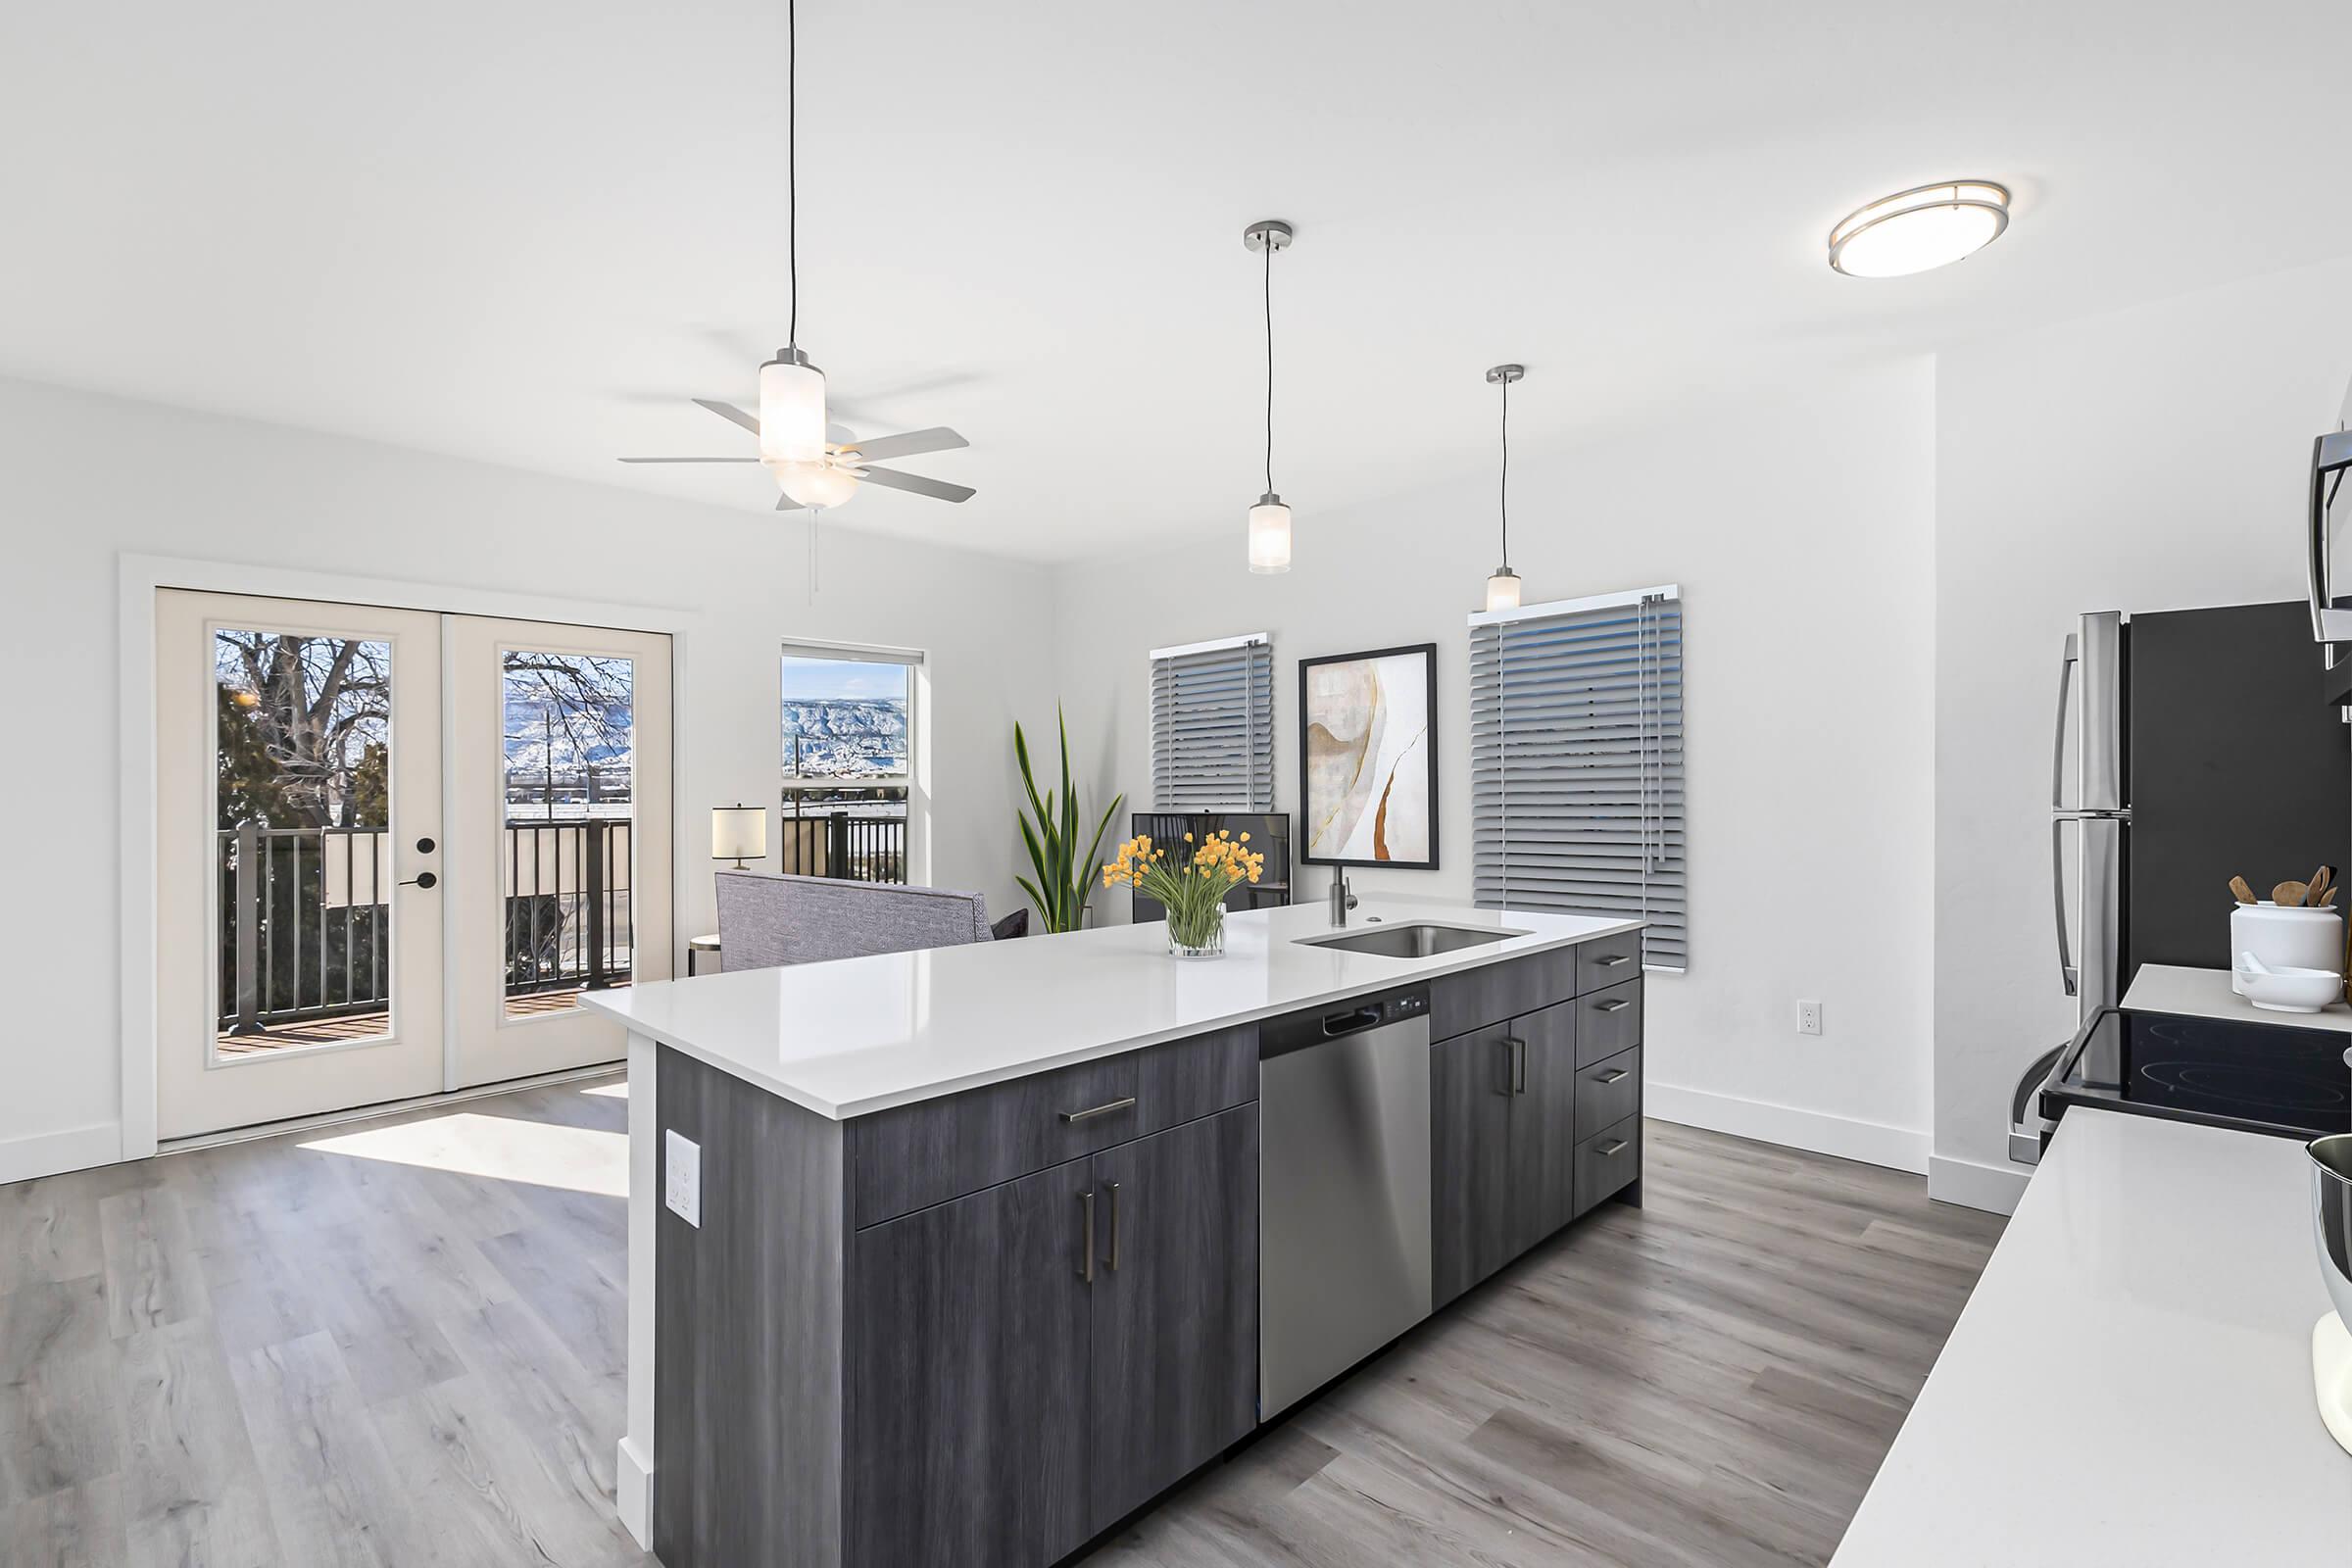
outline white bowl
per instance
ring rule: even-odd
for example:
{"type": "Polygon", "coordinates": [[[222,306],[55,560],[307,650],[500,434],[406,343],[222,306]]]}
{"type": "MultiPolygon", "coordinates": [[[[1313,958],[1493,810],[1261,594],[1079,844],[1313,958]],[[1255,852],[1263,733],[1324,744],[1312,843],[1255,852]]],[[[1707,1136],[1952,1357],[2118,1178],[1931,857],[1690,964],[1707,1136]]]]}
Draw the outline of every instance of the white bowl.
{"type": "Polygon", "coordinates": [[[2246,986],[2238,974],[2236,956],[2250,952],[2273,970],[2296,968],[2340,972],[2344,950],[2344,932],[2341,913],[2333,908],[2283,907],[2268,903],[2233,906],[2229,920],[2233,991],[2246,996],[2246,986]]]}
{"type": "Polygon", "coordinates": [[[2288,967],[2271,967],[2267,973],[2254,973],[2241,966],[2236,975],[2243,997],[2256,1007],[2285,1012],[2318,1013],[2341,995],[2342,979],[2332,971],[2288,967]]]}

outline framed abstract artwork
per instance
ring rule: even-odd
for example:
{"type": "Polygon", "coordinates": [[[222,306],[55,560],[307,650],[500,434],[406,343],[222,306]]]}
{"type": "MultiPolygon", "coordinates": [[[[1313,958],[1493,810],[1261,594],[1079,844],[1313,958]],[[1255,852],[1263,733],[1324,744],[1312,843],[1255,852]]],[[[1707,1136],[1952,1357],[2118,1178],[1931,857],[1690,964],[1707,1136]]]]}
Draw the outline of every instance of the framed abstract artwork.
{"type": "Polygon", "coordinates": [[[1439,866],[1435,643],[1300,661],[1300,812],[1297,845],[1299,861],[1317,864],[1396,866],[1433,869],[1439,866]]]}

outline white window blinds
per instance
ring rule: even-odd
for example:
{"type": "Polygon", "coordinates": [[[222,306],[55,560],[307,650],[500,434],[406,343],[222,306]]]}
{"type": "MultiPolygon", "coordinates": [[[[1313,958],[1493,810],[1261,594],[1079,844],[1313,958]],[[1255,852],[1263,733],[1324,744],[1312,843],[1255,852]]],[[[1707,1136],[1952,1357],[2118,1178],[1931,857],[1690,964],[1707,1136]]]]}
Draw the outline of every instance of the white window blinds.
{"type": "Polygon", "coordinates": [[[1156,809],[1271,811],[1275,803],[1272,740],[1272,660],[1269,640],[1263,633],[1152,652],[1152,788],[1156,809]]]}
{"type": "Polygon", "coordinates": [[[1592,598],[1471,616],[1472,785],[1475,899],[1478,905],[1646,918],[1644,966],[1676,970],[1687,968],[1682,607],[1677,586],[1592,598]]]}

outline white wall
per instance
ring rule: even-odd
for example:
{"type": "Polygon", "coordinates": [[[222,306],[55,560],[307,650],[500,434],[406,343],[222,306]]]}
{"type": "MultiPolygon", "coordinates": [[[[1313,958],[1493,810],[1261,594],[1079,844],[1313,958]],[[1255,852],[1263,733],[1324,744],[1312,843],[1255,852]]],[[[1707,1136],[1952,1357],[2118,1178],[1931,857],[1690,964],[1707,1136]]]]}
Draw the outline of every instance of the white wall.
{"type": "Polygon", "coordinates": [[[2025,1176],[2004,1154],[2009,1095],[2030,1060],[2073,1030],[2074,1007],[2057,983],[2049,884],[2046,801],[2057,657],[2074,615],[2095,610],[2142,611],[2298,598],[2304,593],[2301,531],[2311,440],[2331,426],[2352,368],[2352,258],[2035,332],[1948,350],[1939,360],[1936,601],[1936,1103],[1933,1194],[1993,1206],[2013,1203],[2025,1176]]]}
{"type": "Polygon", "coordinates": [[[1051,576],[1041,568],[827,526],[816,598],[808,599],[802,523],[774,514],[688,504],[339,438],[0,380],[0,625],[11,692],[0,799],[13,829],[0,939],[11,1009],[0,1054],[0,1181],[114,1156],[121,1108],[118,976],[118,556],[127,553],[245,563],[492,591],[695,610],[677,721],[678,858],[690,871],[679,936],[711,928],[707,809],[728,800],[775,802],[778,782],[777,645],[801,637],[921,648],[931,657],[934,881],[985,891],[994,908],[1016,906],[1010,723],[1050,716],[1051,576]]]}
{"type": "MultiPolygon", "coordinates": [[[[1898,1166],[1926,1168],[1930,1089],[1933,368],[1918,360],[1792,389],[1770,404],[1688,420],[1596,447],[1513,453],[1513,560],[1533,601],[1676,581],[1685,589],[1691,972],[1651,977],[1647,1033],[1652,1112],[1898,1166]],[[1793,1032],[1797,999],[1824,1001],[1827,1032],[1816,1040],[1793,1032]]],[[[1296,808],[1297,659],[1425,640],[1440,645],[1441,870],[1360,872],[1359,889],[1467,898],[1469,873],[1466,624],[1495,558],[1494,478],[1491,468],[1359,510],[1323,512],[1303,486],[1295,496],[1297,564],[1283,577],[1244,573],[1241,494],[1227,533],[1185,552],[1066,568],[1061,577],[1060,678],[1074,736],[1098,786],[1149,796],[1148,650],[1261,629],[1275,638],[1278,801],[1296,808]]],[[[1100,895],[1106,918],[1124,919],[1125,898],[1100,895]]],[[[1326,885],[1307,871],[1300,898],[1326,885]]]]}

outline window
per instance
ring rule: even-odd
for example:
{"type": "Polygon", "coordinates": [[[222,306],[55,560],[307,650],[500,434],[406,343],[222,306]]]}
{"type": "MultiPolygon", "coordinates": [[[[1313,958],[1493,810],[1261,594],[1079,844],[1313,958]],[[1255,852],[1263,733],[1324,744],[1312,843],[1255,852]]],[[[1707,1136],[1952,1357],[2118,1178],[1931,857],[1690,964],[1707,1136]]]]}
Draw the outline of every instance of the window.
{"type": "Polygon", "coordinates": [[[786,873],[904,883],[908,879],[908,800],[915,769],[915,699],[920,654],[787,645],[781,660],[781,756],[783,817],[781,867],[786,873]]]}
{"type": "Polygon", "coordinates": [[[1644,965],[1677,971],[1687,967],[1682,610],[1678,587],[1669,586],[1471,616],[1474,892],[1478,905],[1646,918],[1644,965]]]}
{"type": "Polygon", "coordinates": [[[1153,803],[1158,809],[1270,811],[1274,807],[1271,649],[1266,634],[1258,634],[1152,651],[1152,700],[1153,803]]]}

